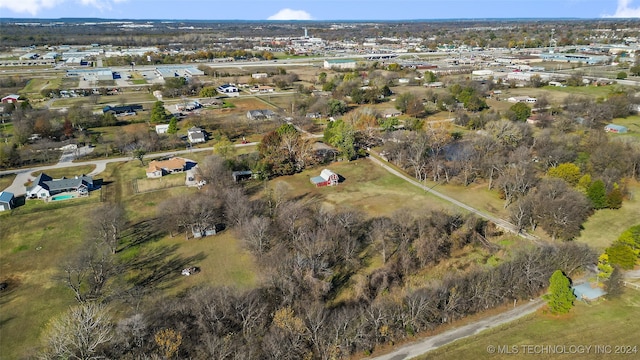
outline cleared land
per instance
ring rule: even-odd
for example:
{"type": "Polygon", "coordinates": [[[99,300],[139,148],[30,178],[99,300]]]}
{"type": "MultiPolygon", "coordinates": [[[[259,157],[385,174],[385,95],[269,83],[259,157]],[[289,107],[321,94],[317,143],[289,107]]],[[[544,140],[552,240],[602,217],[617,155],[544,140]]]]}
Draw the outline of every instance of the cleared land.
{"type": "Polygon", "coordinates": [[[630,227],[640,223],[640,184],[636,181],[630,181],[628,186],[629,196],[624,200],[621,208],[616,210],[608,209],[597,210],[583,225],[583,229],[576,241],[583,242],[598,249],[603,250],[617,240],[620,234],[630,227]]]}
{"type": "Polygon", "coordinates": [[[540,312],[470,338],[463,339],[445,347],[428,353],[418,359],[530,359],[536,357],[547,359],[569,359],[573,358],[588,359],[618,358],[625,359],[637,359],[640,352],[640,342],[636,336],[640,328],[640,324],[637,320],[640,315],[640,291],[628,289],[620,299],[602,301],[594,305],[587,305],[579,301],[569,315],[561,316],[554,316],[540,312]],[[589,353],[573,354],[526,354],[521,346],[534,345],[565,346],[567,350],[573,345],[593,346],[589,353]],[[507,345],[510,351],[514,345],[519,353],[502,354],[490,351],[496,347],[507,345]],[[616,346],[635,346],[637,352],[629,354],[615,354],[616,346]],[[611,347],[611,353],[597,353],[593,347],[598,345],[611,347]]]}

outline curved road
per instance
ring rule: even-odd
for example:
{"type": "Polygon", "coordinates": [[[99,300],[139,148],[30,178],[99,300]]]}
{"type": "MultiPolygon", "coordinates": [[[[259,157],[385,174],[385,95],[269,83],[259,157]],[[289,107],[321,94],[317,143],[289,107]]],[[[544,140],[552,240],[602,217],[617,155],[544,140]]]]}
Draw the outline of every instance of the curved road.
{"type": "Polygon", "coordinates": [[[540,298],[505,312],[445,332],[416,342],[405,345],[387,354],[381,356],[367,359],[374,360],[399,360],[410,359],[419,356],[460,339],[475,335],[487,329],[490,329],[515,320],[532,313],[542,307],[545,303],[540,298]]]}

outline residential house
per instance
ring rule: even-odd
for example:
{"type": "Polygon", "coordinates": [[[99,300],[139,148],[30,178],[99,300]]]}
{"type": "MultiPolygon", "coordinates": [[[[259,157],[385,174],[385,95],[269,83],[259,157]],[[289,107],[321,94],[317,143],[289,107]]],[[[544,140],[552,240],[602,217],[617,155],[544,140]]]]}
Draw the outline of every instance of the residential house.
{"type": "Polygon", "coordinates": [[[253,73],[252,76],[253,79],[255,79],[268,78],[268,74],[266,73],[253,73]]]}
{"type": "Polygon", "coordinates": [[[203,130],[203,129],[197,127],[193,127],[189,129],[188,128],[187,133],[188,139],[190,143],[204,143],[206,140],[206,135],[203,130]]]}
{"type": "Polygon", "coordinates": [[[0,211],[4,211],[9,210],[15,207],[15,202],[14,195],[13,193],[2,191],[4,192],[0,192],[0,211]]]}
{"type": "Polygon", "coordinates": [[[169,128],[169,124],[159,124],[155,126],[155,130],[157,134],[163,134],[167,133],[169,128]]]}
{"type": "Polygon", "coordinates": [[[143,111],[143,106],[138,104],[134,104],[136,105],[132,105],[112,106],[108,105],[103,108],[103,114],[110,113],[114,115],[135,115],[139,111],[143,111]]]}
{"type": "Polygon", "coordinates": [[[274,88],[270,86],[261,85],[257,85],[249,89],[250,92],[255,93],[271,93],[275,91],[275,88],[274,88]]]}
{"type": "Polygon", "coordinates": [[[19,99],[20,96],[16,94],[11,94],[2,98],[1,101],[3,103],[16,103],[20,100],[19,99]]]}
{"type": "Polygon", "coordinates": [[[515,97],[510,97],[506,100],[509,102],[514,103],[519,103],[523,102],[524,103],[536,103],[537,101],[537,99],[536,98],[532,98],[528,96],[513,96],[515,97]]]}
{"type": "Polygon", "coordinates": [[[84,175],[76,176],[72,178],[68,178],[54,179],[44,173],[40,173],[36,178],[31,185],[26,187],[26,197],[32,199],[36,198],[45,199],[57,194],[66,192],[75,193],[82,195],[88,195],[89,191],[94,190],[94,185],[92,177],[84,175]]]}
{"type": "Polygon", "coordinates": [[[157,160],[154,160],[150,162],[146,171],[147,178],[159,178],[167,174],[179,173],[185,171],[187,166],[187,160],[183,158],[175,157],[166,160],[161,161],[157,160]]]}
{"type": "Polygon", "coordinates": [[[339,181],[339,176],[335,173],[328,169],[322,169],[320,176],[312,177],[310,180],[316,187],[331,186],[337,185],[339,181]]]}
{"type": "Polygon", "coordinates": [[[247,118],[251,120],[260,120],[271,119],[275,117],[276,115],[273,111],[266,109],[262,109],[264,110],[249,110],[247,113],[247,118]]]}
{"type": "Polygon", "coordinates": [[[224,94],[231,97],[239,96],[239,90],[236,86],[229,84],[225,84],[218,87],[217,90],[220,94],[224,94]]]}

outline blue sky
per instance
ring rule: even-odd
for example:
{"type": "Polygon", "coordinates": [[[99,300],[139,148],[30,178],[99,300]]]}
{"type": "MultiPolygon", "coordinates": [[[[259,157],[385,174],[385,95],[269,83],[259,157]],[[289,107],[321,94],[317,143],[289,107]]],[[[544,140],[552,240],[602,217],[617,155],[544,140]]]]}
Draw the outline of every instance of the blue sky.
{"type": "Polygon", "coordinates": [[[474,18],[567,18],[640,17],[640,0],[294,0],[78,0],[0,0],[0,17],[38,18],[89,17],[120,19],[155,19],[256,20],[384,20],[474,18]]]}

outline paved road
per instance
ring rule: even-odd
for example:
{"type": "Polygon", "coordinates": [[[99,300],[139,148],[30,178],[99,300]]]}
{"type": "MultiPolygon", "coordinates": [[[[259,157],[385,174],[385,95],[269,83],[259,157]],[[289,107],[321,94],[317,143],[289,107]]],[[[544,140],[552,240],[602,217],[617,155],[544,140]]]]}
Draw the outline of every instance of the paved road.
{"type": "MultiPolygon", "coordinates": [[[[29,179],[33,179],[32,172],[40,172],[52,169],[78,166],[89,165],[95,165],[96,167],[89,175],[94,176],[104,171],[107,164],[117,162],[123,162],[132,160],[132,157],[120,157],[116,158],[98,159],[79,162],[64,162],[53,165],[49,165],[15,170],[10,170],[0,171],[0,175],[13,174],[17,175],[12,184],[4,190],[12,193],[17,196],[24,195],[26,190],[24,185],[29,179]]],[[[195,152],[212,151],[214,147],[207,147],[205,148],[195,148],[187,150],[182,150],[158,153],[148,154],[143,158],[148,159],[174,155],[186,154],[195,152]]],[[[234,147],[245,147],[257,145],[257,142],[243,144],[238,144],[234,147]]]]}
{"type": "MultiPolygon", "coordinates": [[[[503,313],[483,319],[473,323],[454,329],[445,332],[401,347],[385,355],[367,359],[374,360],[397,360],[410,359],[422,355],[430,351],[464,338],[475,335],[487,329],[490,329],[515,320],[532,313],[541,308],[544,304],[543,300],[537,299],[503,313]]],[[[491,345],[485,344],[481,346],[491,345]]]]}
{"type": "Polygon", "coordinates": [[[512,233],[529,240],[537,244],[540,244],[540,240],[535,236],[522,231],[519,231],[516,226],[505,220],[483,212],[457,200],[447,195],[441,193],[396,170],[387,164],[373,156],[368,156],[369,159],[389,172],[399,177],[415,186],[419,187],[428,192],[442,199],[481,217],[494,223],[501,228],[512,233]]]}

